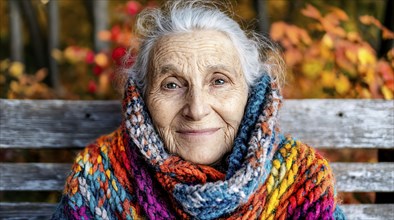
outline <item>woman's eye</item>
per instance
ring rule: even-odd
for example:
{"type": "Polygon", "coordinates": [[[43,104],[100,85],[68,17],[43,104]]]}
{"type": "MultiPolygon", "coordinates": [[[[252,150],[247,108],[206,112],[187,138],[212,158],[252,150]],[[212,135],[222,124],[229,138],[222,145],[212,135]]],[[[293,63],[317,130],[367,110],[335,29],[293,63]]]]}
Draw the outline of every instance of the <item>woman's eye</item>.
{"type": "Polygon", "coordinates": [[[175,83],[171,82],[164,85],[165,90],[166,89],[174,89],[181,88],[175,83]]]}
{"type": "Polygon", "coordinates": [[[225,84],[225,80],[221,79],[217,79],[215,80],[214,81],[214,85],[224,85],[225,84]]]}

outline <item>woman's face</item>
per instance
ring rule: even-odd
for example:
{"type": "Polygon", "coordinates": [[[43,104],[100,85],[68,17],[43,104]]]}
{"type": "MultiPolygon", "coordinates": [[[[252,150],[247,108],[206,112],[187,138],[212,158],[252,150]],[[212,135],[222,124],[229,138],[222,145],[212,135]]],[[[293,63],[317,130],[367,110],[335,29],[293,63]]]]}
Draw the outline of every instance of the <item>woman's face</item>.
{"type": "Polygon", "coordinates": [[[146,95],[146,102],[155,126],[164,142],[165,146],[169,152],[177,155],[188,161],[200,164],[210,165],[220,161],[224,154],[231,151],[233,142],[243,115],[248,95],[248,87],[240,63],[238,55],[232,43],[226,35],[216,31],[194,31],[196,32],[178,34],[161,38],[154,47],[151,59],[151,67],[148,77],[148,83],[146,95]]]}

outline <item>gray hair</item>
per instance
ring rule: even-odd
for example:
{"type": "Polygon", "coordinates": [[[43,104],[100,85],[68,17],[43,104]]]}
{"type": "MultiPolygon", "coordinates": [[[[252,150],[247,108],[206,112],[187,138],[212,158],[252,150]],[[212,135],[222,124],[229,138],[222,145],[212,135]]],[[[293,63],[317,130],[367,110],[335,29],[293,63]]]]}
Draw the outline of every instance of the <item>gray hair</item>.
{"type": "Polygon", "coordinates": [[[150,62],[151,52],[156,43],[161,37],[180,33],[191,32],[197,30],[215,30],[224,33],[233,43],[239,55],[241,65],[247,83],[249,87],[253,86],[257,79],[265,73],[276,79],[281,79],[285,71],[283,58],[277,46],[269,39],[251,31],[248,35],[241,29],[239,24],[223,11],[219,9],[219,5],[211,1],[201,0],[173,0],[167,2],[162,8],[145,10],[139,14],[136,25],[136,31],[140,41],[140,44],[137,57],[135,62],[131,69],[126,70],[127,74],[133,78],[143,94],[145,93],[150,62]]]}

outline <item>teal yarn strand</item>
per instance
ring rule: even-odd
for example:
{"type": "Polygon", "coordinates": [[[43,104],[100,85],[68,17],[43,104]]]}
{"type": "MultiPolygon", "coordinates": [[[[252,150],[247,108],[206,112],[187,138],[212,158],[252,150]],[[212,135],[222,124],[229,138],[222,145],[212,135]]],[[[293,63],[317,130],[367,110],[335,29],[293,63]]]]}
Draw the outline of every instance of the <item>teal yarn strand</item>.
{"type": "Polygon", "coordinates": [[[259,81],[253,88],[250,95],[241,124],[240,128],[239,128],[237,137],[234,142],[234,146],[233,151],[229,158],[229,162],[228,169],[226,175],[226,180],[230,179],[241,166],[247,152],[248,140],[249,142],[256,121],[259,116],[262,112],[264,108],[265,96],[270,84],[271,78],[268,74],[263,74],[259,81]]]}

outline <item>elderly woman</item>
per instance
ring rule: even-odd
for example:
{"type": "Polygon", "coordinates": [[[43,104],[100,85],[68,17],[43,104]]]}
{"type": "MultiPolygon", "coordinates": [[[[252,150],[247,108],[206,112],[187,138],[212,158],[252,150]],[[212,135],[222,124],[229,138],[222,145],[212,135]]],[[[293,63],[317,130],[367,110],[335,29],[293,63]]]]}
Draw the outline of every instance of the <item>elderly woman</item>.
{"type": "Polygon", "coordinates": [[[283,73],[283,62],[277,50],[267,39],[247,36],[237,23],[214,5],[203,1],[178,1],[170,1],[161,9],[152,9],[141,14],[137,24],[141,42],[136,62],[129,70],[123,103],[123,121],[118,130],[97,140],[80,153],[67,180],[62,199],[53,219],[290,219],[344,219],[343,215],[337,204],[333,174],[325,159],[310,147],[289,137],[280,136],[277,124],[277,116],[281,101],[278,79],[283,73]]]}

